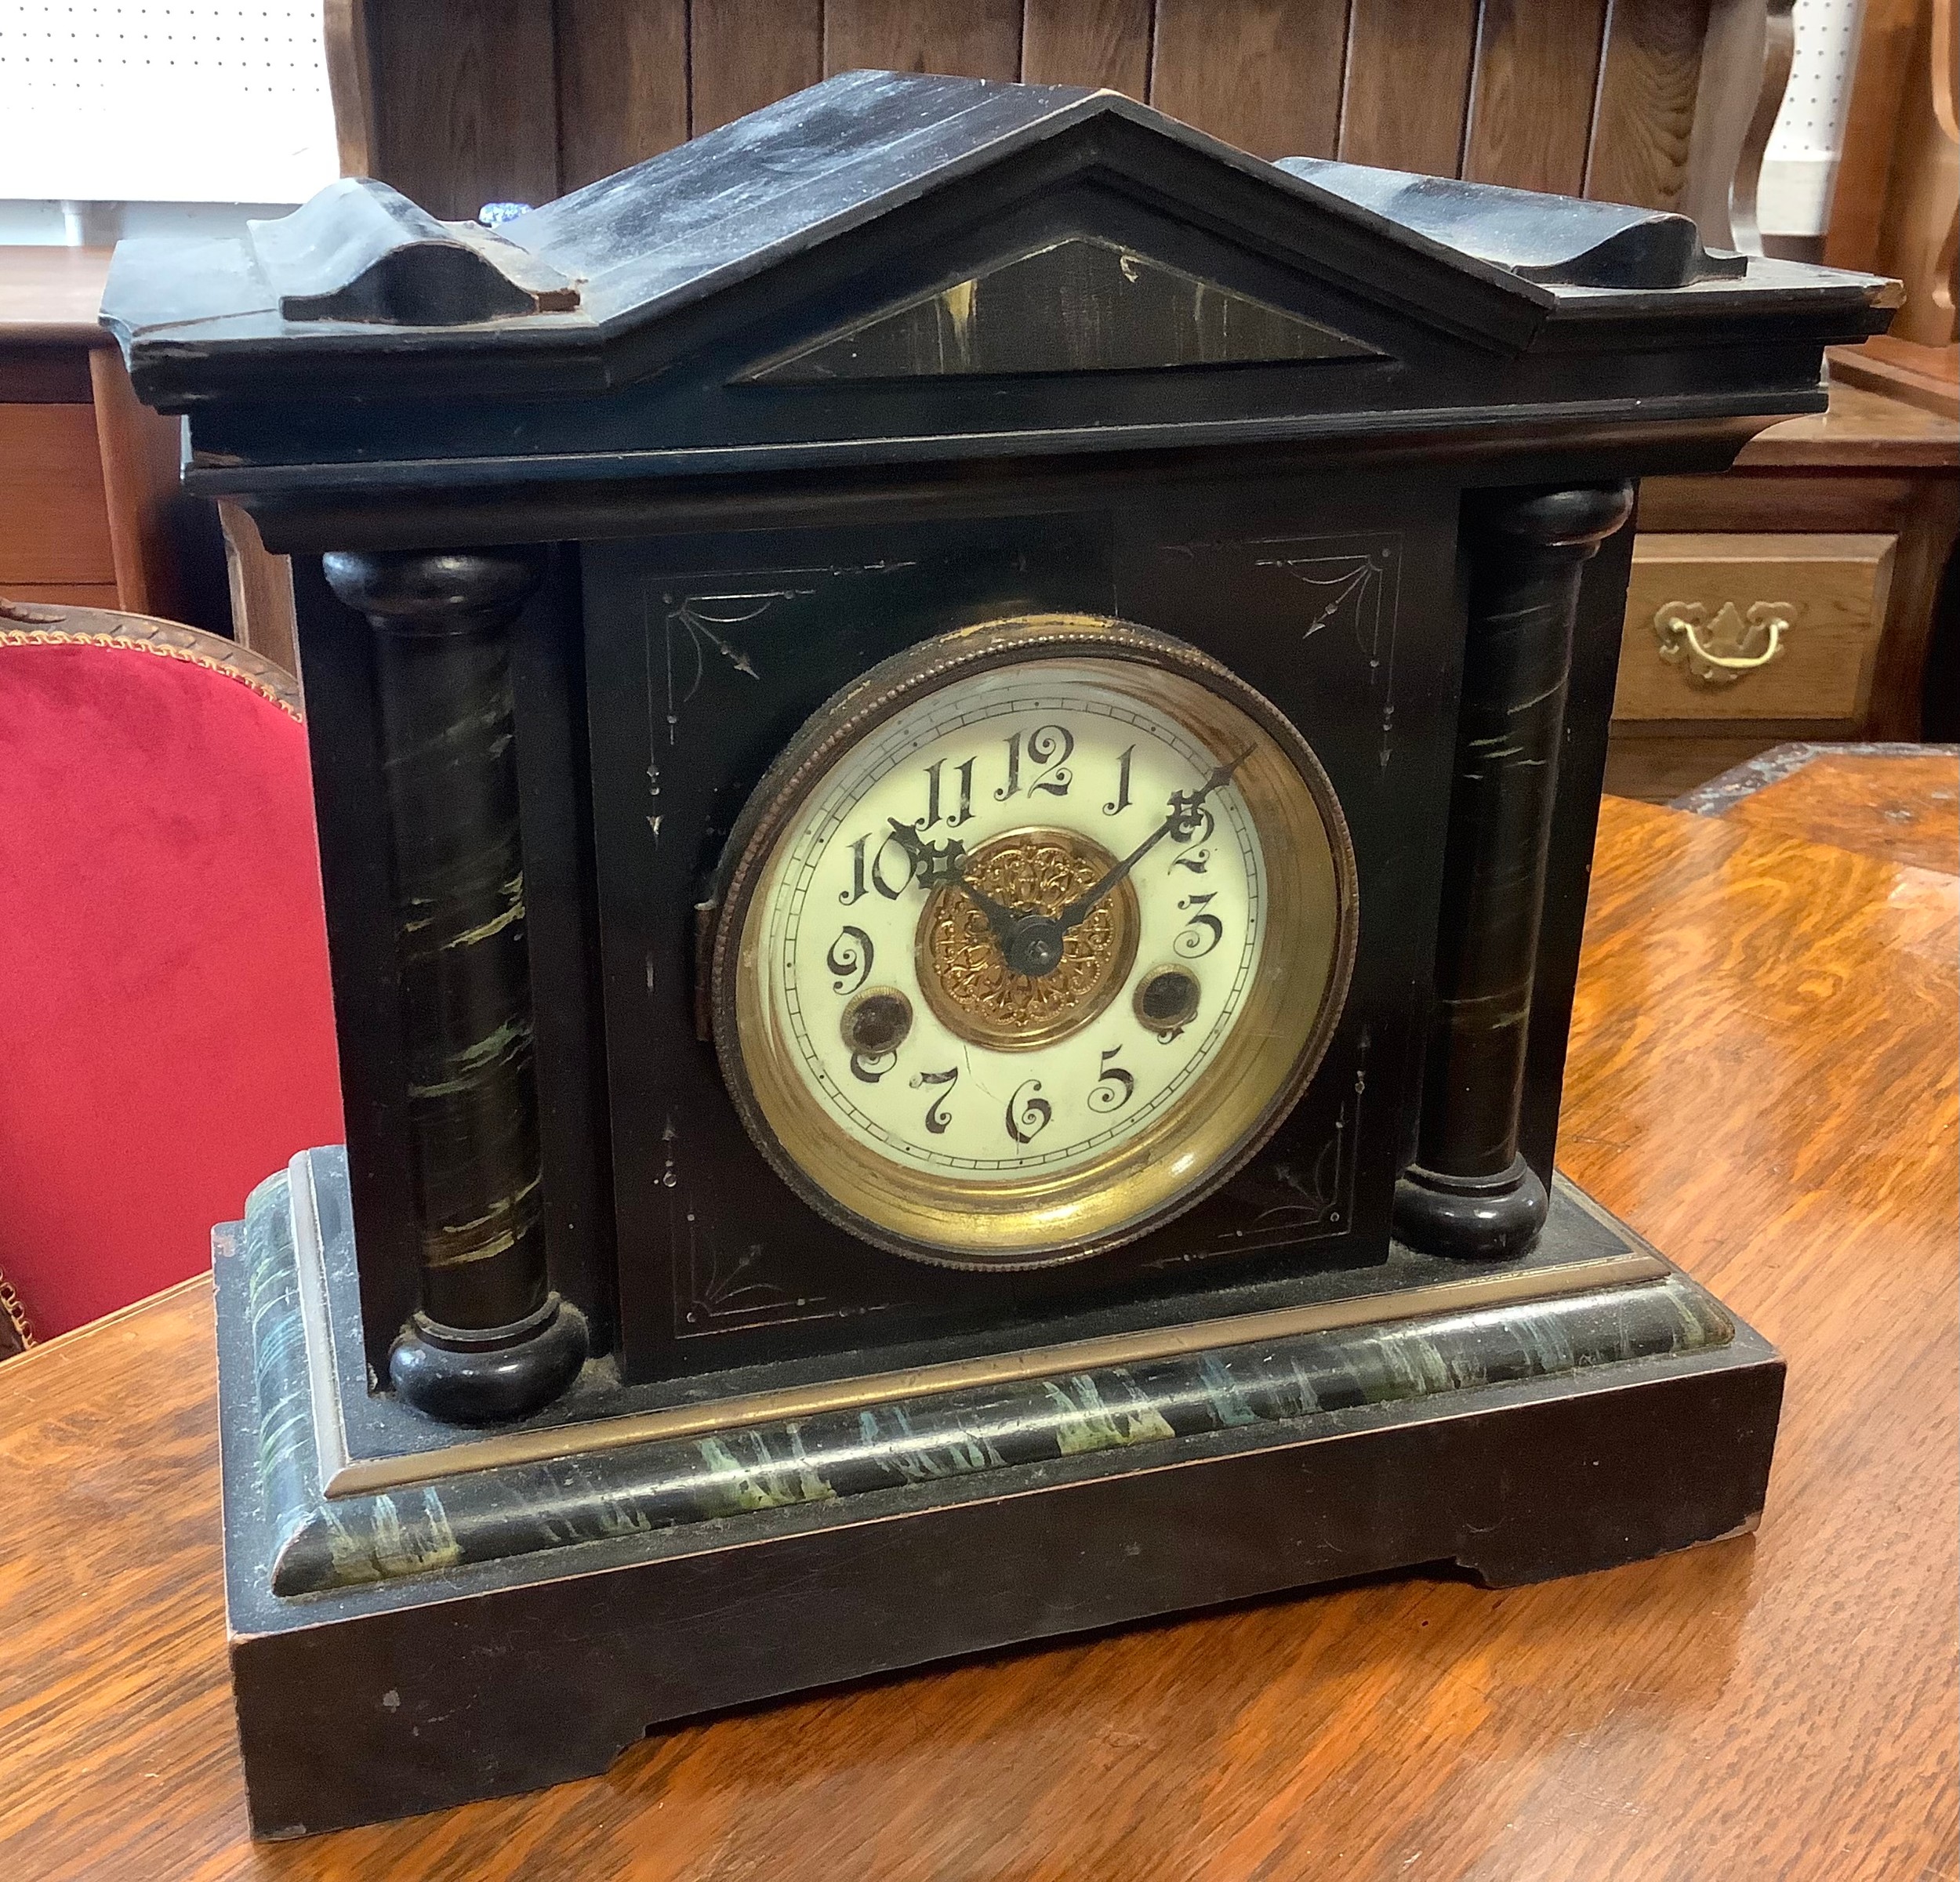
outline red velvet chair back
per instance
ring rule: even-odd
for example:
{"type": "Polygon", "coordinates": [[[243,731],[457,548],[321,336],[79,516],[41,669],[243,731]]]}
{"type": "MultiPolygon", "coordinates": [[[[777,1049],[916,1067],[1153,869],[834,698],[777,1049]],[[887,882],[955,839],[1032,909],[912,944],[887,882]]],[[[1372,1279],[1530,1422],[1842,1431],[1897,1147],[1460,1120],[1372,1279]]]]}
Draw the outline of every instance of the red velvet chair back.
{"type": "Polygon", "coordinates": [[[82,1323],[206,1268],[212,1224],[240,1217],[248,1191],[303,1148],[339,1140],[342,1126],[305,732],[292,678],[227,641],[172,624],[98,610],[0,604],[0,1267],[41,1339],[82,1323]]]}

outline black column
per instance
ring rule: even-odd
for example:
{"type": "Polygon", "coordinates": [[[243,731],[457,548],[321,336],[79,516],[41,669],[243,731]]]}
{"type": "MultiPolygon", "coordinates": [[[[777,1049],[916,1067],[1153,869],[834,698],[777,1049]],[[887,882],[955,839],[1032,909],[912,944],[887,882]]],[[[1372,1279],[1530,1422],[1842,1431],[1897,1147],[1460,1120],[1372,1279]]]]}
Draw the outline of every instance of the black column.
{"type": "Polygon", "coordinates": [[[1527,1251],[1546,1218],[1546,1189],[1519,1152],[1519,1128],[1530,1008],[1574,620],[1584,563],[1632,513],[1632,486],[1495,492],[1466,506],[1466,546],[1471,564],[1468,624],[1436,956],[1436,995],[1428,1045],[1416,1156],[1397,1186],[1396,1232],[1410,1246],[1450,1256],[1507,1259],[1527,1251]]]}
{"type": "Polygon", "coordinates": [[[408,1142],[421,1257],[420,1307],[392,1348],[390,1376],[401,1396],[434,1417],[479,1423],[521,1416],[556,1397],[576,1374],[587,1350],[583,1318],[549,1289],[546,1260],[508,631],[543,571],[536,553],[336,553],[324,558],[326,578],[341,600],[366,616],[374,631],[401,1028],[408,1079],[408,1142]]]}

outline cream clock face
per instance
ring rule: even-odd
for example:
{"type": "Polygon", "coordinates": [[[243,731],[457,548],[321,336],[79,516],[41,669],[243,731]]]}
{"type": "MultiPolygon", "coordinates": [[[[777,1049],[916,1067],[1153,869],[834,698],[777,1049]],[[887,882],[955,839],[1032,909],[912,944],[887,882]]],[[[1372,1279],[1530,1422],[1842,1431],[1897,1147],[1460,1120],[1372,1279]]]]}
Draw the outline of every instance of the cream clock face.
{"type": "Polygon", "coordinates": [[[757,792],[722,908],[715,956],[717,1040],[744,1119],[775,1166],[821,1210],[881,1246],[956,1264],[1015,1267],[1073,1258],[1130,1238],[1214,1187],[1263,1138],[1307,1080],[1338,1008],[1351,941],[1352,865],[1333,795],[1304,743],[1271,706],[1192,649],[1119,622],[1046,616],[953,634],[887,663],[819,713],[757,792]]]}

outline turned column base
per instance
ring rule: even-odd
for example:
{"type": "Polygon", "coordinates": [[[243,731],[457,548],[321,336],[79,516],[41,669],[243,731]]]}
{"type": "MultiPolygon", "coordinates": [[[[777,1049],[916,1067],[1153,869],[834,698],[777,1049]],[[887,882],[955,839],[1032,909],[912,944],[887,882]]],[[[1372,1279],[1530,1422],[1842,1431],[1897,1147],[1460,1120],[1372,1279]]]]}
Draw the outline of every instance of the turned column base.
{"type": "Polygon", "coordinates": [[[1393,1232],[1405,1245],[1427,1253],[1454,1258],[1488,1260],[1515,1259],[1526,1253],[1536,1242],[1548,1218],[1548,1198],[1544,1186],[1521,1155],[1504,1171],[1486,1177],[1450,1175],[1410,1164],[1396,1183],[1392,1212],[1393,1232]]]}
{"type": "Polygon", "coordinates": [[[554,1293],[535,1314],[508,1326],[478,1330],[445,1327],[418,1311],[394,1345],[390,1355],[390,1380],[400,1398],[430,1417],[449,1423],[478,1426],[522,1417],[557,1398],[575,1378],[589,1353],[588,1329],[582,1313],[554,1293]]]}

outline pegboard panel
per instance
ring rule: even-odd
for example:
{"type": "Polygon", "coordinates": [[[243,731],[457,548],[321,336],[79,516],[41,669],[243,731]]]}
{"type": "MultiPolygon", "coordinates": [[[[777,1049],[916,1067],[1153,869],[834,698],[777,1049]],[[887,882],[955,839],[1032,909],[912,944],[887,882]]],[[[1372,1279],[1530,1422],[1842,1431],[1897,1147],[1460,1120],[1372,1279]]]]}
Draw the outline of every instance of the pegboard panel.
{"type": "Polygon", "coordinates": [[[1795,46],[1791,74],[1766,154],[1773,158],[1810,155],[1835,158],[1839,152],[1848,114],[1858,44],[1859,0],[1794,0],[1795,46]]]}
{"type": "Polygon", "coordinates": [[[320,0],[205,0],[203,4],[125,0],[123,4],[0,0],[0,198],[99,201],[298,202],[337,174],[333,120],[325,74],[320,0]]]}
{"type": "Polygon", "coordinates": [[[1766,155],[1759,191],[1760,224],[1766,231],[1794,235],[1820,234],[1828,222],[1831,192],[1847,118],[1857,53],[1860,0],[1794,0],[1795,42],[1791,74],[1766,155]]]}

